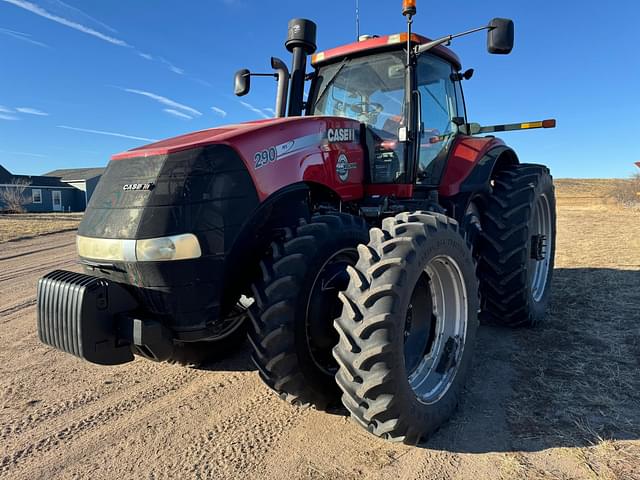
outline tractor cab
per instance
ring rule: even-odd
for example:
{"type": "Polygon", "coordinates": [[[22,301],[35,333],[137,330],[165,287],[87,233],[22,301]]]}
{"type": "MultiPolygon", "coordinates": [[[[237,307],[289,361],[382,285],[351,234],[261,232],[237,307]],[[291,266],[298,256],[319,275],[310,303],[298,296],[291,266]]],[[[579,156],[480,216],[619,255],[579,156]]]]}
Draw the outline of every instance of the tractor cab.
{"type": "MultiPolygon", "coordinates": [[[[462,75],[458,73],[461,67],[458,57],[443,46],[418,57],[414,70],[406,68],[407,33],[364,39],[356,43],[317,54],[312,57],[312,65],[316,68],[306,110],[308,115],[347,117],[361,122],[370,168],[369,183],[415,183],[419,185],[438,186],[449,149],[461,125],[467,122],[461,85],[462,75]],[[421,123],[411,128],[408,119],[407,75],[408,71],[416,77],[411,81],[416,87],[413,94],[418,114],[413,120],[421,123]],[[408,141],[409,131],[416,131],[413,142],[408,141]],[[411,168],[414,163],[417,168],[415,175],[411,168]]],[[[411,44],[413,48],[430,42],[424,36],[411,35],[411,44]]]]}

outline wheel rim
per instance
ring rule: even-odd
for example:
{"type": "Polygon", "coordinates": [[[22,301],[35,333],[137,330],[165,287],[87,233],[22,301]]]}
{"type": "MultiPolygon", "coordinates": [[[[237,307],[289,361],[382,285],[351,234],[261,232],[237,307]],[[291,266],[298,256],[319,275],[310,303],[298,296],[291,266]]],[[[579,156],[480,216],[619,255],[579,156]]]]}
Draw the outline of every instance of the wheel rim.
{"type": "Polygon", "coordinates": [[[463,275],[457,263],[449,256],[439,256],[430,260],[414,289],[405,322],[404,343],[405,366],[409,383],[419,401],[426,404],[436,403],[447,392],[454,380],[462,358],[466,338],[468,318],[467,293],[463,275]]]}
{"type": "Polygon", "coordinates": [[[551,251],[552,223],[551,207],[547,195],[541,194],[535,203],[532,227],[534,231],[531,240],[532,249],[530,263],[531,269],[531,288],[533,300],[539,303],[545,292],[551,258],[553,254],[551,251]]]}
{"type": "Polygon", "coordinates": [[[326,260],[314,279],[307,302],[305,320],[305,331],[307,343],[311,357],[314,363],[323,373],[334,376],[338,369],[337,363],[332,355],[332,350],[338,341],[338,334],[333,325],[333,320],[339,316],[342,308],[342,304],[337,295],[339,291],[343,291],[348,287],[349,279],[346,267],[355,265],[358,259],[357,248],[347,248],[338,251],[326,260]]]}

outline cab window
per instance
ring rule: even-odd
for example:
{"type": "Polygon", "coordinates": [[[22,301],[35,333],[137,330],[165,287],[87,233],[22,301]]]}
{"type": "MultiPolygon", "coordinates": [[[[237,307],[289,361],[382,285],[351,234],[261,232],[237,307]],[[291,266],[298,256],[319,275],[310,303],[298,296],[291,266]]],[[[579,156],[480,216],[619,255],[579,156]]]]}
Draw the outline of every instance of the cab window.
{"type": "Polygon", "coordinates": [[[404,126],[405,61],[403,52],[396,51],[345,59],[319,68],[308,111],[312,115],[340,116],[356,120],[366,126],[366,141],[371,158],[371,182],[376,183],[392,183],[401,181],[405,172],[405,142],[399,142],[399,129],[404,126]]]}
{"type": "MultiPolygon", "coordinates": [[[[445,164],[449,147],[458,131],[458,127],[452,120],[458,116],[458,109],[455,86],[451,78],[453,72],[451,64],[432,55],[421,55],[418,61],[417,75],[418,89],[421,99],[421,117],[418,176],[418,183],[433,185],[438,184],[445,164]]],[[[464,111],[459,113],[464,116],[464,111]]]]}

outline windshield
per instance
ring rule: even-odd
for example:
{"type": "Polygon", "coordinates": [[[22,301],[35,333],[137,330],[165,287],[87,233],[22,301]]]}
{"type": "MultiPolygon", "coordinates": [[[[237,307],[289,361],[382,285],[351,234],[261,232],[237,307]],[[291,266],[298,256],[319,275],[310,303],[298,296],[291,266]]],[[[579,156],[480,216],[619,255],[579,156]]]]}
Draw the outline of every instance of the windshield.
{"type": "Polygon", "coordinates": [[[376,130],[383,138],[397,137],[398,131],[404,120],[404,90],[405,66],[403,53],[400,51],[384,53],[351,59],[321,67],[318,72],[311,114],[346,117],[366,124],[376,130]]]}

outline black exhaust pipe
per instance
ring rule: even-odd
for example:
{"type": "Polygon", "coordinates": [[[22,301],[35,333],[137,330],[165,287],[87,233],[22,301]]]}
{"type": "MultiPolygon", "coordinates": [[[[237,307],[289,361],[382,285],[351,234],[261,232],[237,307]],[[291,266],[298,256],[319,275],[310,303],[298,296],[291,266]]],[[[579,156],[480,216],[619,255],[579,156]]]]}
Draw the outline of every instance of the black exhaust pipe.
{"type": "Polygon", "coordinates": [[[288,36],[285,46],[293,55],[293,60],[291,76],[291,83],[289,99],[289,105],[288,116],[301,116],[304,103],[304,86],[306,71],[306,57],[316,51],[316,25],[313,21],[305,19],[291,19],[288,25],[288,36]]]}

